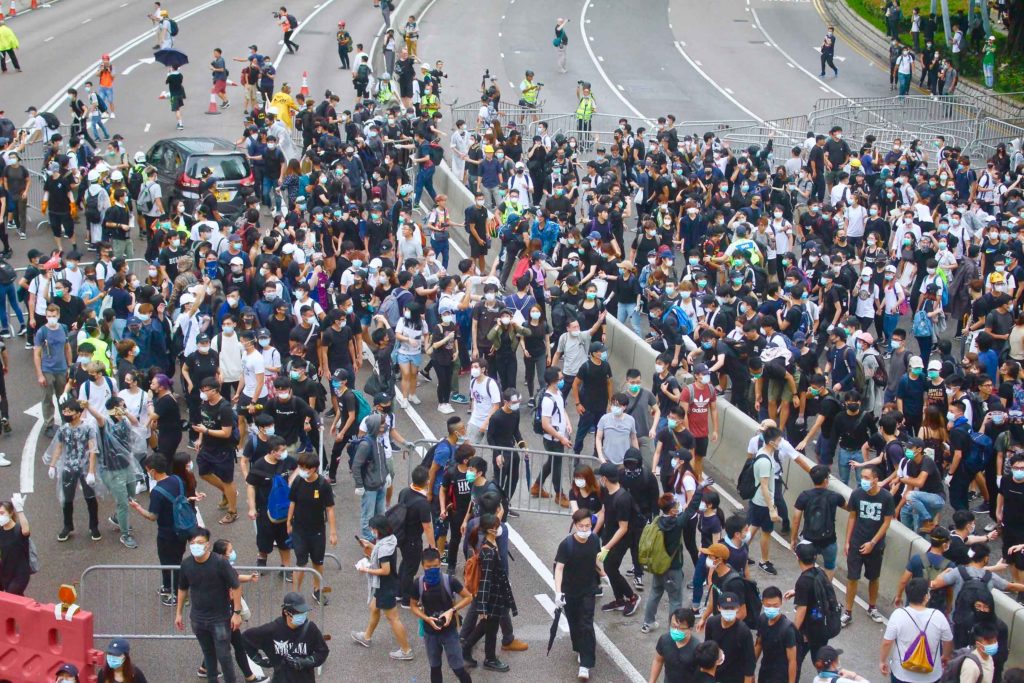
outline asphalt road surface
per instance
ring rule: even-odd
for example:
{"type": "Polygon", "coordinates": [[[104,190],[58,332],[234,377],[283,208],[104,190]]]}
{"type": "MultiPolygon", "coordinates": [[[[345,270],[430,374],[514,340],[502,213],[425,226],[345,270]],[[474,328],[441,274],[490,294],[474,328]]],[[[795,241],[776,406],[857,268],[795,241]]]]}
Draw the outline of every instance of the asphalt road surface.
{"type": "MultiPolygon", "coordinates": [[[[403,1],[393,16],[397,24],[410,12],[429,8],[421,23],[420,57],[431,61],[444,58],[450,78],[444,84],[443,101],[473,102],[484,66],[505,83],[518,85],[526,68],[537,71],[549,112],[573,112],[576,80],[592,81],[599,112],[648,117],[674,113],[680,121],[765,118],[806,112],[817,98],[886,95],[886,74],[841,40],[837,49],[839,78],[818,79],[818,51],[825,27],[811,2],[768,0],[652,0],[640,3],[516,0],[481,3],[468,0],[403,1]],[[557,74],[550,29],[558,15],[570,18],[568,74],[557,74]]],[[[153,5],[142,0],[62,0],[51,7],[21,14],[10,23],[20,38],[23,73],[0,75],[0,106],[17,122],[28,105],[50,106],[66,121],[65,90],[92,76],[100,54],[111,53],[119,74],[115,84],[117,115],[107,128],[125,136],[129,153],[146,149],[158,139],[174,135],[172,113],[162,99],[164,68],[148,61],[154,41],[146,15],[153,5]]],[[[338,68],[334,37],[337,20],[346,19],[353,38],[369,47],[381,25],[380,13],[364,0],[292,0],[287,7],[303,23],[295,39],[302,47],[297,55],[281,55],[280,31],[270,14],[279,3],[254,4],[240,0],[178,0],[164,4],[181,25],[176,45],[193,59],[185,72],[185,134],[237,137],[241,130],[241,89],[228,88],[234,107],[218,116],[205,116],[210,81],[208,64],[213,47],[223,48],[226,58],[244,56],[250,43],[279,59],[277,83],[290,82],[297,93],[305,69],[314,96],[329,88],[351,99],[350,75],[338,68]]],[[[9,340],[11,366],[7,379],[14,431],[0,442],[14,466],[0,470],[0,495],[22,490],[43,566],[30,585],[30,596],[53,602],[58,584],[77,580],[87,567],[102,564],[156,564],[153,528],[137,520],[139,549],[131,552],[118,544],[116,531],[104,520],[102,541],[89,541],[81,503],[76,511],[78,532],[68,543],[56,543],[61,514],[40,457],[46,446],[37,426],[39,396],[29,355],[18,338],[9,340]]],[[[329,550],[339,557],[342,569],[329,568],[326,581],[334,590],[321,629],[334,636],[323,680],[425,681],[429,676],[423,650],[414,637],[416,660],[410,663],[392,662],[385,653],[395,646],[386,626],[379,630],[369,653],[355,646],[347,634],[365,625],[365,580],[351,568],[360,553],[351,537],[358,527],[358,500],[343,476],[337,488],[340,546],[329,550]]],[[[569,524],[565,518],[528,512],[513,521],[512,579],[520,610],[515,635],[530,644],[530,651],[503,655],[518,680],[574,681],[576,666],[564,631],[548,657],[542,653],[548,631],[553,553],[569,524]]],[[[98,626],[140,620],[150,633],[169,633],[173,609],[159,607],[152,576],[123,581],[95,572],[86,581],[82,604],[98,613],[98,626]]],[[[597,615],[602,631],[593,681],[641,681],[647,678],[656,636],[639,634],[640,616],[597,615]]],[[[195,675],[199,648],[191,641],[135,641],[132,656],[153,681],[187,680],[195,675]]],[[[853,623],[836,641],[845,651],[843,664],[874,680],[881,629],[859,607],[853,623]]],[[[410,439],[442,436],[445,416],[437,413],[432,384],[419,389],[424,403],[400,417],[399,430],[410,439]]],[[[232,526],[220,527],[213,497],[199,505],[215,536],[233,540],[242,565],[254,561],[254,530],[244,516],[232,526]]],[[[785,548],[776,542],[771,551],[781,574],[773,578],[753,568],[758,584],[791,588],[797,571],[785,548]]],[[[49,233],[31,232],[29,241],[14,241],[14,265],[23,265],[27,248],[51,248],[49,233]]],[[[258,588],[265,614],[287,587],[268,575],[258,588]]],[[[479,671],[477,680],[499,680],[503,675],[479,671]]],[[[106,520],[113,506],[103,500],[100,519],[106,520]]],[[[406,612],[403,619],[414,636],[416,627],[406,612]]],[[[405,466],[399,463],[399,483],[405,481],[405,466]]],[[[229,61],[233,81],[240,65],[229,61]]]]}

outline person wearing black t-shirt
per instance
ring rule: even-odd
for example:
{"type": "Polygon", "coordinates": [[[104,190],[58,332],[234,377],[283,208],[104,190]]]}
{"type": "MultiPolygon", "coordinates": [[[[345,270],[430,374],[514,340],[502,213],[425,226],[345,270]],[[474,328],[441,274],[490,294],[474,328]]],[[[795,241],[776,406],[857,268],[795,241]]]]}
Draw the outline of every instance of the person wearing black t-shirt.
{"type": "Polygon", "coordinates": [[[263,412],[254,417],[255,432],[250,431],[250,438],[246,439],[240,464],[243,474],[247,475],[248,471],[252,464],[264,457],[270,450],[269,439],[275,435],[274,419],[263,412]],[[255,438],[251,435],[255,433],[255,438]]]}
{"type": "Polygon", "coordinates": [[[283,438],[287,445],[290,453],[294,454],[300,450],[300,446],[312,437],[313,430],[317,429],[317,415],[306,402],[292,395],[290,378],[278,377],[273,381],[276,392],[275,398],[267,401],[262,411],[274,418],[275,434],[283,438]]]}
{"type": "Polygon", "coordinates": [[[797,682],[797,632],[792,622],[781,613],[783,598],[782,592],[776,586],[767,586],[762,594],[763,613],[758,616],[754,649],[755,655],[760,661],[757,683],[793,683],[797,682]]]}
{"type": "Polygon", "coordinates": [[[696,680],[697,666],[695,655],[698,644],[693,634],[695,614],[692,608],[678,608],[671,613],[668,633],[661,634],[656,645],[650,680],[657,680],[663,669],[665,683],[689,683],[696,680]]]}
{"type": "Polygon", "coordinates": [[[612,371],[606,359],[606,349],[604,343],[593,341],[589,348],[589,358],[578,370],[572,386],[572,392],[580,418],[577,426],[574,447],[574,451],[577,455],[581,453],[586,436],[592,430],[596,431],[599,420],[609,409],[612,391],[612,371]]]}
{"type": "Polygon", "coordinates": [[[440,678],[441,654],[444,654],[460,683],[470,683],[471,677],[466,673],[459,636],[457,613],[469,606],[474,597],[457,578],[442,576],[440,553],[434,548],[425,548],[422,557],[423,576],[415,582],[415,591],[410,600],[410,612],[423,622],[422,634],[431,664],[431,678],[440,678]]]}
{"type": "MultiPolygon", "coordinates": [[[[319,576],[323,576],[323,566],[327,541],[334,547],[337,543],[334,495],[329,483],[318,474],[319,460],[317,453],[303,452],[298,457],[298,478],[293,481],[290,492],[291,506],[287,523],[287,529],[292,538],[297,567],[305,567],[308,562],[312,562],[313,567],[319,574],[313,576],[313,597],[320,604],[326,606],[327,598],[321,593],[319,576]]],[[[303,572],[295,576],[295,591],[301,591],[303,572]]]]}
{"type": "Polygon", "coordinates": [[[879,587],[879,581],[885,547],[885,537],[894,515],[895,505],[893,497],[889,491],[881,487],[877,466],[869,465],[860,468],[860,486],[852,492],[848,505],[850,518],[847,527],[845,546],[848,572],[846,608],[841,620],[845,627],[852,619],[852,609],[862,571],[869,584],[868,615],[874,622],[881,623],[884,619],[876,607],[879,587]]]}
{"type": "Polygon", "coordinates": [[[603,486],[605,493],[603,497],[605,517],[602,532],[603,543],[601,548],[604,555],[603,564],[614,594],[614,600],[601,606],[602,612],[623,610],[624,616],[631,616],[637,611],[640,599],[620,572],[619,567],[632,542],[632,534],[637,533],[636,527],[639,520],[635,512],[636,507],[632,497],[619,483],[620,467],[607,462],[600,466],[597,473],[603,480],[603,486]]]}
{"type": "Polygon", "coordinates": [[[185,397],[191,423],[197,423],[200,418],[199,414],[201,402],[199,395],[200,386],[203,380],[216,376],[220,364],[219,353],[211,348],[211,339],[208,333],[201,333],[196,340],[196,350],[185,358],[182,368],[182,375],[187,392],[185,397]]]}
{"type": "Polygon", "coordinates": [[[402,604],[408,606],[411,598],[417,595],[415,577],[420,565],[424,543],[429,547],[435,547],[435,542],[430,503],[427,498],[427,491],[429,474],[427,469],[421,465],[414,468],[411,474],[411,485],[399,492],[398,503],[406,508],[405,526],[399,546],[401,551],[401,562],[399,568],[399,576],[402,604]]]}
{"type": "Polygon", "coordinates": [[[814,438],[820,432],[816,447],[818,463],[826,465],[831,465],[833,461],[836,447],[836,441],[834,433],[834,423],[837,415],[843,410],[843,406],[839,399],[830,392],[823,375],[817,374],[810,378],[810,384],[803,400],[805,407],[813,400],[817,402],[817,415],[813,423],[808,427],[807,434],[795,448],[799,451],[804,451],[814,438]]]}
{"type": "Polygon", "coordinates": [[[1010,564],[1014,582],[1021,582],[1024,571],[1024,553],[1007,554],[1007,549],[1024,542],[1024,536],[1019,521],[1024,518],[1024,456],[1017,454],[1010,459],[1010,476],[1002,475],[999,488],[994,518],[1000,526],[1004,559],[1010,564]]]}
{"type": "MultiPolygon", "coordinates": [[[[502,403],[500,408],[491,414],[486,431],[487,443],[494,448],[494,475],[495,481],[506,497],[510,499],[514,496],[519,478],[520,454],[516,449],[525,443],[520,428],[521,412],[520,414],[521,397],[515,388],[505,388],[502,393],[502,403]]],[[[511,516],[518,516],[518,513],[510,512],[511,516]]]]}
{"type": "MultiPolygon", "coordinates": [[[[339,368],[332,374],[330,382],[332,403],[335,411],[335,419],[331,426],[331,431],[334,436],[334,443],[330,456],[330,463],[325,463],[332,486],[336,481],[337,471],[342,454],[346,451],[348,444],[359,428],[356,419],[358,412],[358,403],[354,391],[348,387],[351,382],[352,374],[344,368],[339,368]]],[[[350,454],[349,459],[349,466],[350,470],[354,454],[350,454]]]]}
{"type": "Polygon", "coordinates": [[[836,413],[833,425],[833,431],[838,453],[838,478],[845,485],[849,485],[852,463],[864,463],[864,446],[875,429],[876,420],[874,414],[862,411],[862,396],[855,390],[849,390],[842,397],[845,410],[836,413]]]}
{"type": "Polygon", "coordinates": [[[278,517],[279,511],[271,510],[268,504],[276,476],[284,477],[290,487],[296,476],[296,465],[293,459],[289,458],[285,446],[284,440],[277,436],[271,436],[267,441],[268,453],[262,458],[253,462],[245,479],[247,486],[248,517],[256,523],[257,566],[266,566],[268,555],[276,544],[284,567],[288,566],[291,554],[288,545],[288,535],[286,529],[286,516],[278,517]]]}
{"type": "Polygon", "coordinates": [[[719,599],[720,612],[708,619],[705,628],[705,640],[717,643],[725,655],[724,661],[716,670],[716,682],[721,683],[742,683],[754,675],[756,661],[754,647],[754,638],[748,626],[738,618],[738,610],[741,604],[739,596],[731,592],[724,592],[719,599]]]}
{"type": "Polygon", "coordinates": [[[182,427],[180,411],[177,402],[170,391],[172,384],[170,379],[165,375],[157,375],[149,382],[153,397],[152,412],[150,419],[150,428],[156,427],[157,433],[157,445],[155,450],[170,461],[176,453],[182,437],[182,427]]]}
{"type": "Polygon", "coordinates": [[[900,522],[913,531],[919,531],[922,525],[930,522],[945,507],[945,490],[937,464],[933,458],[925,456],[924,451],[925,441],[912,437],[905,442],[903,460],[900,464],[895,475],[900,483],[905,486],[903,498],[899,506],[900,522]]]}
{"type": "MultiPolygon", "coordinates": [[[[838,508],[846,508],[846,501],[842,495],[829,489],[830,468],[824,465],[815,465],[808,471],[814,488],[806,489],[799,494],[794,504],[795,512],[792,524],[791,546],[795,548],[801,541],[822,555],[825,571],[830,581],[835,573],[837,553],[837,541],[835,529],[835,518],[838,508]],[[801,531],[801,522],[808,509],[825,511],[824,525],[816,521],[809,529],[806,523],[801,531]]],[[[815,519],[821,519],[816,512],[815,519]]]]}
{"type": "Polygon", "coordinates": [[[325,328],[321,337],[320,352],[321,366],[326,368],[331,372],[343,368],[353,374],[353,359],[356,355],[356,351],[353,331],[347,324],[346,317],[336,310],[330,312],[325,318],[325,328]]]}
{"type": "Polygon", "coordinates": [[[578,652],[581,680],[595,664],[596,640],[593,620],[595,608],[595,590],[599,584],[599,577],[604,574],[602,566],[598,559],[602,545],[592,533],[591,511],[582,507],[572,514],[572,534],[561,541],[557,549],[555,559],[555,601],[557,606],[563,607],[569,627],[573,651],[578,652]]]}
{"type": "Polygon", "coordinates": [[[797,680],[800,680],[800,671],[804,659],[810,652],[812,664],[815,660],[819,649],[828,644],[823,621],[823,606],[818,603],[816,596],[816,583],[828,584],[829,580],[823,571],[814,564],[817,552],[810,544],[802,543],[794,546],[794,550],[801,572],[792,591],[788,591],[784,597],[793,599],[796,610],[793,623],[797,631],[797,680]]]}
{"type": "Polygon", "coordinates": [[[208,377],[200,383],[200,398],[202,402],[200,410],[200,422],[191,427],[197,434],[196,442],[197,452],[196,464],[197,472],[203,480],[215,487],[221,492],[227,505],[226,513],[220,520],[221,525],[233,523],[237,518],[237,491],[233,483],[235,454],[235,441],[232,437],[236,422],[235,414],[230,403],[222,397],[220,382],[214,377],[208,377]]]}

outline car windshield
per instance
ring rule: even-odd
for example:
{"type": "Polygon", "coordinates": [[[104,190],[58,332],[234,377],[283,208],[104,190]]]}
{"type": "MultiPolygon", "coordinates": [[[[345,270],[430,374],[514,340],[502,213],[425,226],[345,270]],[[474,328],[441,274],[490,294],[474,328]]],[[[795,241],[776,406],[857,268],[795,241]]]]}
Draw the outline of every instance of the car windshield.
{"type": "Polygon", "coordinates": [[[230,181],[236,181],[247,177],[250,173],[248,162],[242,154],[230,154],[226,155],[194,155],[189,158],[186,172],[189,177],[196,178],[201,177],[201,169],[206,168],[211,169],[213,177],[219,180],[230,181]]]}

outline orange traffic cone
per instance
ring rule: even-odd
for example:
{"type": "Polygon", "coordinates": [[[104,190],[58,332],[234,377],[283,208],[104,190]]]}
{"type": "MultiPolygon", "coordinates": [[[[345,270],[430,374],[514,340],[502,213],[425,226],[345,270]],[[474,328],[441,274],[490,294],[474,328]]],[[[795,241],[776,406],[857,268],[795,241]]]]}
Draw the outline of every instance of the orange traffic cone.
{"type": "Polygon", "coordinates": [[[302,79],[300,91],[300,94],[304,96],[304,97],[308,97],[310,93],[308,85],[308,72],[304,71],[302,75],[302,79]]]}
{"type": "Polygon", "coordinates": [[[158,99],[164,100],[169,99],[169,93],[166,91],[162,91],[158,97],[158,99]]]}
{"type": "Polygon", "coordinates": [[[215,94],[211,91],[210,98],[210,102],[206,114],[211,115],[215,115],[220,113],[217,106],[217,99],[215,94]]]}
{"type": "Polygon", "coordinates": [[[16,15],[17,11],[15,4],[15,0],[11,0],[8,15],[12,17],[16,15]]]}
{"type": "Polygon", "coordinates": [[[240,84],[229,79],[226,81],[228,86],[235,86],[236,88],[240,84]]]}
{"type": "Polygon", "coordinates": [[[32,10],[38,9],[38,0],[31,0],[31,2],[30,6],[32,10]]]}

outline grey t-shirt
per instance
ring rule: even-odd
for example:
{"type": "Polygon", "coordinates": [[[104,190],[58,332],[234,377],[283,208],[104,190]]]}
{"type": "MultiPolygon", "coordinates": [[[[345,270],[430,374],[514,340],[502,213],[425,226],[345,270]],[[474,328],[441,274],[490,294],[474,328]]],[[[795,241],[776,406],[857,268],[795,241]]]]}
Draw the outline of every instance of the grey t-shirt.
{"type": "Polygon", "coordinates": [[[618,465],[622,463],[627,449],[631,447],[631,436],[636,433],[636,424],[634,418],[625,413],[617,417],[610,413],[606,413],[600,419],[597,426],[598,431],[603,433],[603,454],[608,461],[618,465]]]}
{"type": "Polygon", "coordinates": [[[566,376],[575,377],[583,363],[587,361],[591,337],[589,331],[580,331],[578,336],[574,337],[571,333],[567,332],[560,337],[556,351],[563,355],[563,371],[566,376]]]}
{"type": "MultiPolygon", "coordinates": [[[[956,567],[952,567],[939,576],[947,586],[952,586],[954,591],[953,605],[954,604],[964,582],[963,578],[956,567]]],[[[1004,592],[1009,582],[1006,579],[994,573],[990,573],[990,579],[988,583],[989,589],[997,589],[1004,592]]],[[[980,579],[985,575],[985,570],[968,566],[964,568],[967,574],[974,578],[980,579]]]]}
{"type": "Polygon", "coordinates": [[[651,425],[651,409],[657,404],[657,400],[651,391],[645,388],[641,388],[639,392],[635,395],[630,392],[626,392],[630,399],[630,402],[627,408],[629,413],[635,421],[638,437],[645,437],[650,433],[651,425]]]}
{"type": "Polygon", "coordinates": [[[775,483],[774,470],[775,465],[774,458],[768,454],[761,451],[753,457],[757,458],[762,452],[769,457],[762,457],[755,461],[753,467],[754,480],[757,485],[755,492],[751,502],[762,507],[769,507],[769,503],[764,498],[760,484],[762,479],[767,478],[769,494],[774,498],[775,483]]]}

